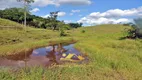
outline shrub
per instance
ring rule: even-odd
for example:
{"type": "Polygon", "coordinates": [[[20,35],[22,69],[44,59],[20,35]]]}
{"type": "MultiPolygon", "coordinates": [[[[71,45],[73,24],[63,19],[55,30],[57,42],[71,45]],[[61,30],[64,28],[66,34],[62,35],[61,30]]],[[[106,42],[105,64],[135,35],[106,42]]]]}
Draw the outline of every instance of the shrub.
{"type": "Polygon", "coordinates": [[[134,32],[135,36],[139,38],[142,37],[142,18],[137,18],[139,19],[134,19],[134,20],[136,24],[136,26],[134,26],[135,31],[134,32]]]}
{"type": "Polygon", "coordinates": [[[62,28],[60,31],[60,36],[67,36],[64,30],[62,28]]]}
{"type": "Polygon", "coordinates": [[[87,31],[83,30],[82,29],[81,33],[85,33],[87,31]]]}

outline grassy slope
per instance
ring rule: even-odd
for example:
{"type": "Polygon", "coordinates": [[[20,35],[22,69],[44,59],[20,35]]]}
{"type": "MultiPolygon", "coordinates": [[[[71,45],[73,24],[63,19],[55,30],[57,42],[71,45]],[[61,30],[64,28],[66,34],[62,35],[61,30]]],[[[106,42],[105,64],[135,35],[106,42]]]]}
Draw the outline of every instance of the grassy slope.
{"type": "MultiPolygon", "coordinates": [[[[78,33],[78,31],[75,32],[79,35],[77,37],[83,38],[82,39],[76,46],[78,49],[78,47],[85,53],[87,53],[92,60],[91,59],[90,65],[91,65],[93,69],[91,75],[92,73],[92,77],[94,76],[95,80],[97,78],[103,79],[105,78],[109,80],[111,79],[116,80],[116,79],[123,80],[121,79],[128,80],[134,80],[136,79],[141,80],[142,78],[142,72],[141,74],[142,68],[142,42],[141,42],[142,40],[132,40],[128,39],[122,40],[119,39],[125,35],[121,32],[126,28],[124,26],[118,25],[101,25],[101,26],[89,28],[85,28],[86,32],[84,35],[78,33]]],[[[92,79],[91,77],[90,79],[92,79]]]]}
{"type": "Polygon", "coordinates": [[[12,21],[0,18],[0,29],[5,29],[5,28],[9,29],[7,28],[20,29],[24,29],[22,27],[24,26],[22,25],[12,21]]]}
{"type": "Polygon", "coordinates": [[[26,50],[37,47],[44,46],[48,45],[48,42],[52,40],[56,40],[61,42],[63,39],[64,41],[73,40],[70,37],[62,38],[59,37],[59,33],[58,31],[54,31],[41,29],[30,28],[28,27],[25,32],[25,29],[16,29],[12,27],[14,26],[12,25],[16,25],[17,28],[20,27],[20,28],[23,26],[19,24],[8,20],[2,19],[0,19],[1,23],[0,21],[0,27],[1,25],[3,28],[4,29],[0,29],[0,56],[15,54],[15,53],[20,52],[24,50],[26,50]],[[8,26],[9,26],[11,27],[8,28],[4,28],[8,26]]]}
{"type": "MultiPolygon", "coordinates": [[[[16,75],[13,75],[13,72],[3,69],[0,70],[0,79],[4,79],[9,80],[7,79],[13,80],[17,79],[26,80],[73,80],[122,80],[141,80],[142,78],[142,50],[142,40],[132,40],[128,39],[120,40],[120,38],[124,36],[123,31],[127,26],[117,25],[100,25],[102,26],[92,27],[80,28],[75,30],[69,31],[71,33],[70,37],[72,37],[80,41],[74,46],[79,49],[84,53],[89,56],[90,60],[91,61],[87,64],[81,65],[72,64],[68,64],[59,66],[54,66],[48,69],[49,70],[44,70],[41,68],[34,68],[30,69],[28,73],[23,70],[18,71],[16,75]],[[81,33],[82,29],[83,30],[87,31],[85,33],[81,33]]],[[[52,36],[49,38],[55,40],[53,36],[50,35],[56,35],[58,40],[59,40],[57,34],[58,36],[57,32],[49,32],[45,30],[41,30],[33,29],[34,30],[29,30],[30,34],[28,33],[23,33],[27,36],[22,35],[21,39],[20,37],[19,39],[23,42],[16,42],[19,44],[11,43],[10,41],[12,48],[5,44],[1,45],[1,47],[5,49],[3,52],[10,48],[10,49],[14,49],[12,45],[25,45],[25,47],[33,47],[31,46],[27,46],[33,44],[34,46],[41,45],[45,45],[45,43],[49,41],[44,36],[40,36],[44,34],[52,36]],[[34,38],[38,38],[37,40],[34,38]],[[35,41],[35,45],[34,43],[33,41],[35,41]],[[4,46],[8,46],[7,48],[4,46]],[[31,38],[27,37],[30,36],[31,38]],[[27,38],[22,38],[25,37],[27,38]]],[[[14,37],[16,35],[15,31],[9,31],[9,34],[14,33],[14,37]]],[[[68,37],[66,38],[61,38],[67,40],[69,38],[68,37]]],[[[18,31],[21,32],[17,35],[21,35],[20,33],[24,31],[18,31]]],[[[22,48],[23,46],[19,47],[22,48]]],[[[5,38],[4,36],[3,39],[5,38]]],[[[6,41],[8,40],[3,40],[6,41]]],[[[3,30],[0,33],[1,33],[3,30]]]]}

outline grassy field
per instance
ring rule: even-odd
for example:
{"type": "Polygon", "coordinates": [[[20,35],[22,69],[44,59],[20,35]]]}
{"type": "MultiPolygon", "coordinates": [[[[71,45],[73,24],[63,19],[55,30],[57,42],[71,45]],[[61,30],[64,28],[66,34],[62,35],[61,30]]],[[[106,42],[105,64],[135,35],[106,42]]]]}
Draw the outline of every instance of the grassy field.
{"type": "Polygon", "coordinates": [[[9,20],[3,19],[0,18],[0,29],[19,29],[17,30],[21,29],[19,30],[23,29],[23,25],[17,23],[9,20]]]}
{"type": "Polygon", "coordinates": [[[60,37],[59,32],[57,31],[48,30],[42,29],[38,29],[27,27],[26,30],[26,32],[24,28],[22,29],[15,28],[13,25],[19,26],[20,28],[24,25],[21,25],[17,23],[7,20],[3,19],[0,19],[1,23],[0,21],[0,25],[1,26],[4,26],[2,30],[1,27],[0,28],[0,56],[3,56],[15,54],[25,50],[30,50],[28,49],[35,48],[45,46],[47,46],[50,41],[54,41],[59,43],[60,42],[66,42],[72,40],[74,40],[70,37],[60,37]],[[10,27],[6,28],[8,27],[6,26],[12,26],[10,27]]]}
{"type": "Polygon", "coordinates": [[[99,26],[89,27],[85,27],[67,31],[70,35],[66,37],[59,37],[59,33],[55,31],[46,30],[29,28],[27,32],[23,30],[0,30],[0,55],[7,55],[14,54],[11,52],[15,51],[24,50],[28,48],[29,49],[35,47],[45,46],[48,45],[49,41],[53,40],[59,42],[64,42],[69,41],[73,39],[78,40],[78,41],[75,46],[78,49],[89,57],[89,63],[85,64],[79,64],[81,65],[74,64],[56,65],[49,68],[36,67],[31,69],[31,68],[25,71],[24,69],[18,70],[19,71],[12,70],[8,68],[1,68],[0,71],[0,79],[3,80],[142,80],[142,44],[142,40],[138,39],[134,40],[130,39],[121,39],[127,34],[123,32],[125,28],[130,28],[129,26],[117,25],[101,25],[99,26]]]}

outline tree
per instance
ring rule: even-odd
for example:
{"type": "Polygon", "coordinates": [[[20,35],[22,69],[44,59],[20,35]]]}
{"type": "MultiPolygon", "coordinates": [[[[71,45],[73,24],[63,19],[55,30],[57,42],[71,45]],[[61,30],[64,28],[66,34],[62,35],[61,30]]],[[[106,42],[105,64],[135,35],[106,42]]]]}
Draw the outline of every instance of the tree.
{"type": "Polygon", "coordinates": [[[57,12],[50,12],[50,16],[46,19],[49,19],[51,24],[50,25],[52,29],[52,30],[56,30],[57,26],[59,21],[57,19],[59,11],[55,11],[57,12]]]}
{"type": "MultiPolygon", "coordinates": [[[[134,19],[135,24],[131,23],[129,23],[129,27],[130,25],[131,27],[132,28],[127,30],[128,35],[127,38],[134,38],[132,39],[138,38],[142,38],[142,18],[136,18],[138,19],[134,19]]],[[[127,25],[128,27],[128,24],[127,25]]]]}
{"type": "MultiPolygon", "coordinates": [[[[2,18],[11,20],[19,23],[23,24],[24,19],[24,15],[23,12],[24,14],[24,9],[22,8],[7,8],[9,9],[1,10],[0,11],[0,17],[2,18]]],[[[26,19],[26,23],[27,25],[34,26],[36,28],[43,28],[45,29],[50,26],[46,25],[52,23],[50,22],[53,22],[48,19],[33,15],[28,12],[25,14],[27,14],[26,19]]]]}
{"type": "MultiPolygon", "coordinates": [[[[27,13],[28,12],[27,7],[28,7],[30,3],[34,2],[34,0],[16,0],[20,2],[23,1],[24,1],[24,25],[26,30],[26,25],[27,13]]],[[[25,61],[27,61],[26,58],[26,52],[25,55],[25,61]]],[[[25,67],[27,65],[25,62],[25,67]]],[[[26,70],[26,67],[25,68],[26,70]]]]}
{"type": "Polygon", "coordinates": [[[71,29],[70,28],[70,26],[69,25],[64,23],[64,21],[60,22],[58,22],[58,26],[60,34],[60,36],[67,36],[67,33],[66,35],[65,30],[71,29]]]}
{"type": "Polygon", "coordinates": [[[135,33],[136,37],[142,37],[142,18],[136,18],[138,19],[134,19],[134,20],[136,24],[136,26],[134,26],[135,30],[135,33]]]}
{"type": "Polygon", "coordinates": [[[0,17],[1,19],[2,11],[2,10],[0,10],[0,17]]]}
{"type": "Polygon", "coordinates": [[[70,23],[68,24],[72,27],[70,28],[75,28],[82,27],[83,23],[70,23]]]}
{"type": "Polygon", "coordinates": [[[24,18],[24,16],[23,11],[24,13],[23,9],[19,8],[8,8],[10,9],[1,10],[0,13],[0,17],[3,18],[11,20],[17,22],[21,23],[24,18]]]}
{"type": "MultiPolygon", "coordinates": [[[[26,24],[32,27],[39,28],[50,29],[55,30],[59,30],[60,27],[63,27],[67,29],[71,29],[69,24],[65,24],[64,21],[61,21],[57,20],[58,14],[58,12],[51,12],[51,15],[47,18],[43,18],[39,16],[33,15],[31,13],[27,12],[26,15],[26,24]],[[64,26],[60,26],[60,23],[64,24],[62,25],[64,26]]],[[[25,10],[22,8],[7,8],[9,9],[1,10],[0,11],[0,17],[2,18],[11,20],[22,24],[25,22],[23,22],[25,18],[24,19],[24,14],[23,14],[25,10]]]]}
{"type": "Polygon", "coordinates": [[[24,1],[24,11],[25,9],[24,14],[24,24],[26,28],[26,24],[27,12],[28,12],[27,8],[29,5],[29,4],[34,2],[34,0],[16,0],[20,2],[23,1],[24,1]]]}

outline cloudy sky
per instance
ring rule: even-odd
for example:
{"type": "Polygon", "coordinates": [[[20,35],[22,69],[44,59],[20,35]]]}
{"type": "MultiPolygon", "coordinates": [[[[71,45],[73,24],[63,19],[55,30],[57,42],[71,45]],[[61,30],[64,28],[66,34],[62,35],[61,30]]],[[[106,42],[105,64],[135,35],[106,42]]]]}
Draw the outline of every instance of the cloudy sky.
{"type": "MultiPolygon", "coordinates": [[[[109,23],[116,24],[122,22],[122,23],[131,22],[133,21],[133,18],[142,17],[142,1],[140,0],[35,0],[35,2],[31,4],[31,13],[45,18],[50,15],[48,14],[53,11],[60,11],[58,20],[63,20],[67,23],[72,22],[81,22],[85,24],[83,25],[88,25],[105,24],[111,24],[109,23]]],[[[0,0],[0,9],[3,9],[13,7],[22,7],[23,3],[20,3],[15,0],[0,0]]]]}

